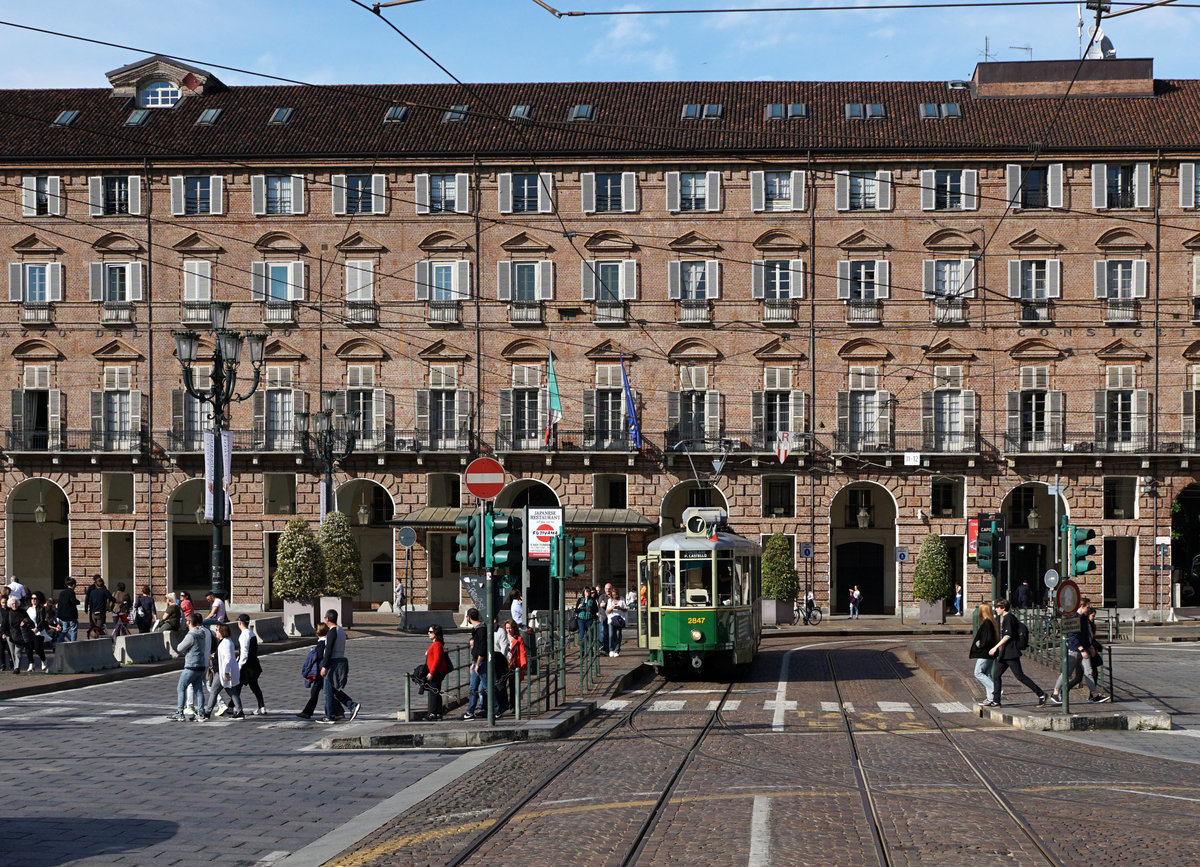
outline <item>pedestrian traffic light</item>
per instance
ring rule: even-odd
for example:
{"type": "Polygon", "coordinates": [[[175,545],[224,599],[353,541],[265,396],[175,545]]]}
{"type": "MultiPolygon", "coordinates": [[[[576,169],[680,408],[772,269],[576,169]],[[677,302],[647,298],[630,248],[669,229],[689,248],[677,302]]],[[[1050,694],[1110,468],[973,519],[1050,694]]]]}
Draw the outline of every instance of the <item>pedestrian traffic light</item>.
{"type": "Polygon", "coordinates": [[[563,572],[565,577],[582,575],[585,570],[584,562],[585,558],[584,546],[585,542],[583,537],[567,536],[563,537],[563,572]]]}
{"type": "Polygon", "coordinates": [[[496,512],[485,516],[489,520],[485,526],[485,534],[488,538],[487,553],[487,567],[496,571],[519,569],[522,547],[520,535],[520,521],[518,517],[496,512]]]}
{"type": "Polygon", "coordinates": [[[999,539],[999,534],[989,529],[978,532],[976,559],[978,565],[985,573],[996,574],[996,550],[999,539]]]}
{"type": "Polygon", "coordinates": [[[1067,532],[1068,546],[1068,574],[1071,578],[1096,569],[1096,563],[1088,558],[1097,552],[1095,546],[1090,544],[1090,540],[1096,537],[1095,531],[1091,529],[1068,524],[1067,532]]]}
{"type": "Polygon", "coordinates": [[[454,555],[457,562],[476,568],[483,566],[482,537],[480,530],[480,517],[475,514],[458,517],[455,523],[461,532],[454,538],[460,550],[454,555]]]}

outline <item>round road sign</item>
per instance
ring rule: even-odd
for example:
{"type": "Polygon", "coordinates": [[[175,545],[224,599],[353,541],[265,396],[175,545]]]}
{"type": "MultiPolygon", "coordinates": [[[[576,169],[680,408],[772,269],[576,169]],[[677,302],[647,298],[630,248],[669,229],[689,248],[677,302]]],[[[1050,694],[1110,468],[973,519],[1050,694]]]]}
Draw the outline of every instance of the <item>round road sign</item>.
{"type": "Polygon", "coordinates": [[[1048,589],[1053,590],[1058,584],[1060,580],[1059,573],[1053,569],[1049,569],[1044,576],[1044,584],[1048,589]]]}
{"type": "Polygon", "coordinates": [[[470,494],[481,500],[490,500],[495,498],[504,487],[505,471],[501,464],[491,458],[479,458],[472,461],[467,467],[463,477],[465,486],[470,494]]]}
{"type": "Polygon", "coordinates": [[[1072,614],[1078,609],[1080,598],[1080,592],[1077,584],[1069,579],[1059,583],[1056,594],[1056,607],[1060,615],[1072,614]]]}
{"type": "Polygon", "coordinates": [[[401,546],[405,548],[411,548],[416,542],[416,532],[412,527],[404,526],[398,531],[398,541],[401,546]]]}

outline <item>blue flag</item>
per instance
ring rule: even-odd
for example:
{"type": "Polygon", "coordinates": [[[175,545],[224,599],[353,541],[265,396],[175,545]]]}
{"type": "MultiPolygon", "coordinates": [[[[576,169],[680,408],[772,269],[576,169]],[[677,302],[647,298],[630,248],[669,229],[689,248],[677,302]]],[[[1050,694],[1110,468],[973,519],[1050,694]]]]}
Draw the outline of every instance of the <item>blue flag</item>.
{"type": "Polygon", "coordinates": [[[629,434],[632,445],[637,449],[641,448],[640,426],[634,396],[629,383],[623,361],[623,355],[620,355],[620,361],[624,394],[626,406],[626,412],[629,434]]]}

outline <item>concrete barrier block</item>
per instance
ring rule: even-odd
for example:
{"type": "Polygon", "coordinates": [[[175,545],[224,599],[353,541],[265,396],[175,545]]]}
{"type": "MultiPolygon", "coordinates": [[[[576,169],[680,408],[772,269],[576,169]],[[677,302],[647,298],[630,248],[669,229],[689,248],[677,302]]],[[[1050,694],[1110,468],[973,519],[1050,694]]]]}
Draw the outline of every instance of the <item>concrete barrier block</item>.
{"type": "Polygon", "coordinates": [[[167,643],[168,650],[171,657],[175,658],[179,657],[178,646],[187,635],[187,630],[182,628],[174,631],[163,630],[161,631],[167,643]]]}
{"type": "Polygon", "coordinates": [[[405,630],[423,632],[427,630],[430,625],[436,624],[440,625],[445,629],[452,629],[457,628],[455,617],[456,612],[447,610],[416,610],[406,612],[404,623],[405,630]]]}
{"type": "Polygon", "coordinates": [[[315,636],[315,628],[312,622],[311,614],[307,613],[290,615],[290,618],[287,623],[287,634],[290,636],[297,636],[306,637],[315,636]]]}
{"type": "Polygon", "coordinates": [[[159,632],[126,635],[113,638],[113,650],[116,658],[120,664],[160,662],[172,658],[170,643],[166,634],[159,632]]]}
{"type": "Polygon", "coordinates": [[[287,640],[288,636],[284,628],[283,616],[271,616],[252,619],[251,626],[260,642],[274,642],[287,640]]]}
{"type": "Polygon", "coordinates": [[[84,673],[119,667],[120,664],[114,652],[113,639],[109,638],[65,642],[56,645],[50,668],[51,673],[62,674],[84,673]]]}

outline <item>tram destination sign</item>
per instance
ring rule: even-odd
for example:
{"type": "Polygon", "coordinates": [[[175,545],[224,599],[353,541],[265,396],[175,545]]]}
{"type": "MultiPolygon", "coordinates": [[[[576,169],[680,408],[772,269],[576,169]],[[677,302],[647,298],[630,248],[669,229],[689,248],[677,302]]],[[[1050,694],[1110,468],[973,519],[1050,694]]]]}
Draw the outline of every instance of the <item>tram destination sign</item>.
{"type": "Polygon", "coordinates": [[[677,552],[681,560],[702,560],[707,559],[712,555],[712,551],[706,550],[681,550],[677,552]]]}

